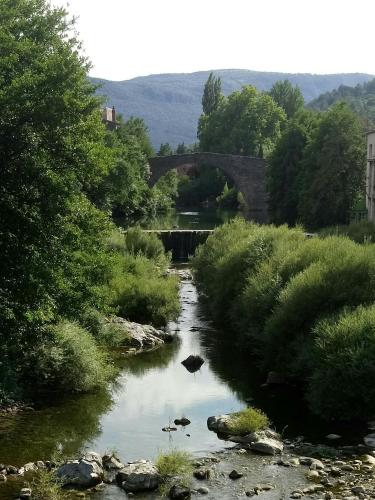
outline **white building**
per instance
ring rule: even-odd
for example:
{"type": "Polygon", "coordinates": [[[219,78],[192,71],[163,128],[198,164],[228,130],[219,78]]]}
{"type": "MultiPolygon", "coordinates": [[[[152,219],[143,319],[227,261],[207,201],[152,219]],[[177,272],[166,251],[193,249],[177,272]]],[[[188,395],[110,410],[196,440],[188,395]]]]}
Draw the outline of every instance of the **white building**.
{"type": "Polygon", "coordinates": [[[366,204],[368,212],[368,217],[371,221],[375,222],[375,129],[367,133],[367,161],[366,184],[366,204]]]}

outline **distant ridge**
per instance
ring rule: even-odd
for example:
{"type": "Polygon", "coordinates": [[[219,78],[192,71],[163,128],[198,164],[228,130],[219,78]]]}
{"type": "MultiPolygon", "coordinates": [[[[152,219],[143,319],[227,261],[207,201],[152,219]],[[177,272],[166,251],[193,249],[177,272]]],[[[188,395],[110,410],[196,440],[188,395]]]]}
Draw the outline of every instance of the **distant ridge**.
{"type": "MultiPolygon", "coordinates": [[[[191,73],[165,74],[145,76],[123,81],[113,81],[97,78],[90,79],[97,84],[101,84],[98,94],[106,96],[108,100],[108,105],[114,105],[118,111],[126,118],[132,115],[143,118],[149,128],[154,147],[158,148],[161,142],[168,142],[174,146],[182,142],[190,144],[196,141],[196,130],[197,122],[201,112],[201,100],[204,84],[209,76],[210,70],[191,73]]],[[[223,91],[226,95],[246,84],[252,84],[260,90],[269,90],[274,82],[281,79],[288,79],[295,85],[299,85],[307,103],[324,93],[329,92],[342,85],[351,86],[364,83],[374,78],[374,75],[358,73],[322,75],[308,74],[295,74],[275,72],[264,72],[237,69],[213,70],[216,75],[221,77],[223,91]]]]}

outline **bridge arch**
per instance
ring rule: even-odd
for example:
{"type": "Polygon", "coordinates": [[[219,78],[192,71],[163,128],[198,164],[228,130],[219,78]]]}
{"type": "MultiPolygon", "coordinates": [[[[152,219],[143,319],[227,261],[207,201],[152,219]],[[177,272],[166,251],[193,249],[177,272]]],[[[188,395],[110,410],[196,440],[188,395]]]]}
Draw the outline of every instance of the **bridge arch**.
{"type": "Polygon", "coordinates": [[[191,165],[197,167],[202,164],[210,166],[214,168],[219,168],[226,176],[232,180],[234,185],[243,195],[247,208],[247,214],[250,219],[262,223],[266,223],[268,219],[268,212],[266,188],[266,164],[264,159],[253,157],[234,155],[230,155],[215,153],[193,153],[188,154],[154,157],[149,159],[150,169],[151,173],[149,181],[151,187],[164,175],[169,171],[185,165],[191,165]]]}

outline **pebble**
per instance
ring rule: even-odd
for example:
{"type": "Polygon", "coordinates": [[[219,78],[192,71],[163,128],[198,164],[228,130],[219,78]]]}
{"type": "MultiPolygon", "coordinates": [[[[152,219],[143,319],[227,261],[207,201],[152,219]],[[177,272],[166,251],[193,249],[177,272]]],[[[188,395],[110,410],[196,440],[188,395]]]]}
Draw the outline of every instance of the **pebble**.
{"type": "Polygon", "coordinates": [[[243,474],[238,472],[237,470],[232,470],[229,475],[229,478],[235,480],[240,478],[243,477],[243,474]]]}
{"type": "Polygon", "coordinates": [[[0,482],[4,482],[8,479],[7,478],[5,474],[0,474],[0,482]]]}
{"type": "Polygon", "coordinates": [[[295,499],[300,499],[302,496],[302,494],[297,492],[293,493],[290,496],[290,498],[295,499]]]}
{"type": "Polygon", "coordinates": [[[22,488],[19,496],[20,500],[27,500],[31,498],[31,489],[29,488],[22,488]]]}
{"type": "Polygon", "coordinates": [[[306,474],[307,479],[312,480],[316,479],[320,477],[318,471],[314,470],[310,470],[307,474],[307,476],[306,474]]]}
{"type": "Polygon", "coordinates": [[[201,494],[205,495],[209,493],[209,489],[206,487],[201,487],[197,489],[197,492],[201,494]]]}

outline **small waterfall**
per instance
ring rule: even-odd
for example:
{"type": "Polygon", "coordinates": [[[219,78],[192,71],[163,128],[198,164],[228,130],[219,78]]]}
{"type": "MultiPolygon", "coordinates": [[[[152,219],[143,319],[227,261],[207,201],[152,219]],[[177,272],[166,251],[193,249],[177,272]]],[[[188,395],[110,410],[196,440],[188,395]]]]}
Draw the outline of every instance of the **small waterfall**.
{"type": "Polygon", "coordinates": [[[158,234],[158,235],[162,241],[167,252],[172,252],[172,261],[187,261],[195,252],[198,246],[206,241],[208,235],[212,233],[212,230],[150,230],[146,232],[152,232],[158,234]]]}

